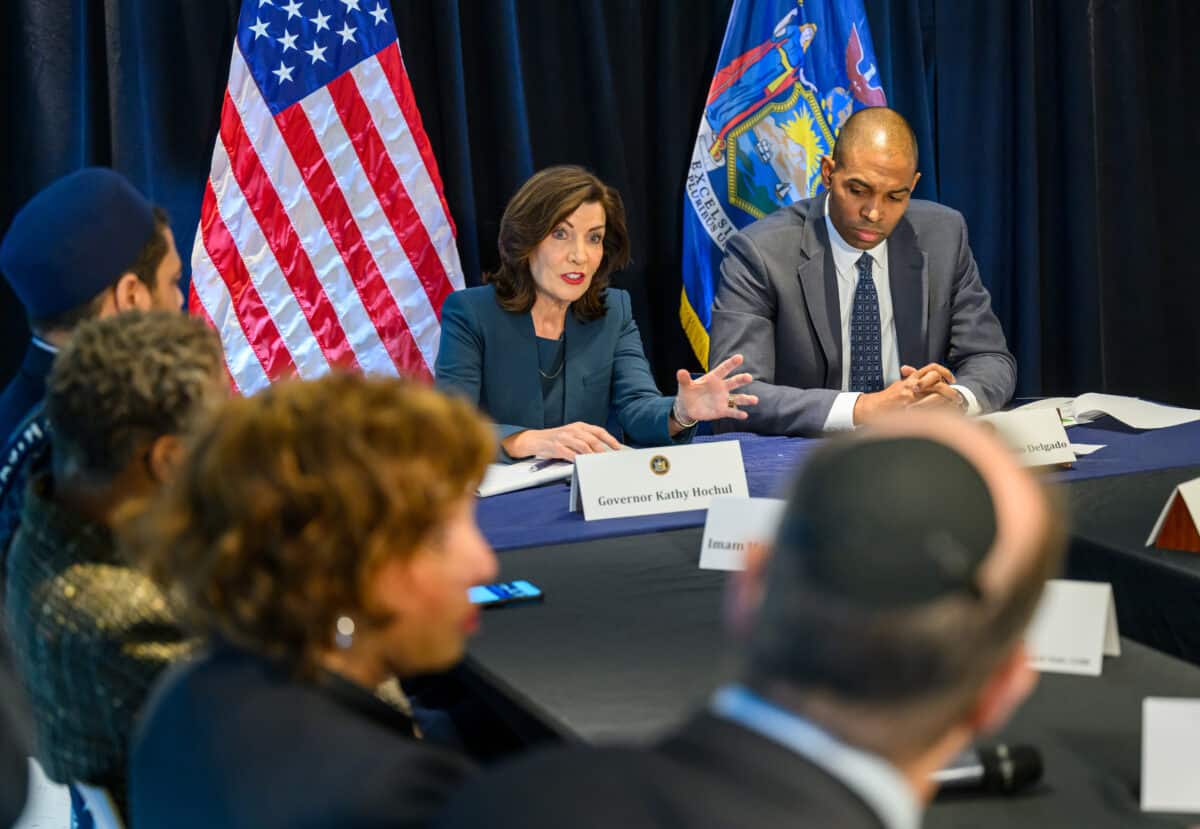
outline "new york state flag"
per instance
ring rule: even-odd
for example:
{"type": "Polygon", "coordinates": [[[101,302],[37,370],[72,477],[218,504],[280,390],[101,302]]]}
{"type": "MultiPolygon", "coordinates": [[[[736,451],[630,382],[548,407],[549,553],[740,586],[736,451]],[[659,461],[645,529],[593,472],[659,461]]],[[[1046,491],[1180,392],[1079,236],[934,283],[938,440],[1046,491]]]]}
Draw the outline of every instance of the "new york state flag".
{"type": "Polygon", "coordinates": [[[821,192],[820,159],[830,153],[841,124],[857,109],[887,104],[879,79],[862,0],[735,0],[691,157],[684,194],[681,323],[700,362],[707,370],[712,301],[720,280],[719,268],[726,240],[737,231],[778,208],[821,192]]]}

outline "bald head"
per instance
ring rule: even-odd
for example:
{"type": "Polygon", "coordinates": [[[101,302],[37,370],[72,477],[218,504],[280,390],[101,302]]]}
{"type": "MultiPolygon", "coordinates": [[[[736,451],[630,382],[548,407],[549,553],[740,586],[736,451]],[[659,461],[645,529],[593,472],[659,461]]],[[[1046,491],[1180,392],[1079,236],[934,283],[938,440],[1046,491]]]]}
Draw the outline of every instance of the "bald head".
{"type": "Polygon", "coordinates": [[[844,162],[847,154],[865,149],[889,155],[898,155],[909,161],[912,173],[916,170],[918,155],[916,136],[908,122],[896,111],[886,107],[870,107],[858,111],[850,116],[839,131],[833,151],[833,160],[840,164],[844,162]]]}
{"type": "Polygon", "coordinates": [[[762,597],[750,636],[749,681],[762,689],[783,686],[802,696],[802,708],[820,699],[823,720],[844,730],[862,727],[855,740],[883,751],[916,751],[959,722],[1001,665],[1019,664],[1019,642],[1047,579],[1059,566],[1064,544],[1063,522],[1045,488],[984,428],[957,415],[901,414],[822,447],[806,462],[787,503],[760,592],[745,591],[762,597]],[[866,734],[871,722],[889,724],[877,733],[866,734]]]}

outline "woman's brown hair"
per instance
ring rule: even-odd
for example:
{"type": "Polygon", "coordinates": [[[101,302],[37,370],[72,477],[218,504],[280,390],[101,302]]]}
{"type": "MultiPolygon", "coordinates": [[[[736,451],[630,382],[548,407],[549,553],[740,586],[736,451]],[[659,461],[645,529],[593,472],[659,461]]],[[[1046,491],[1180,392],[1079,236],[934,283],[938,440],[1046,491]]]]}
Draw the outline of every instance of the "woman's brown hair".
{"type": "Polygon", "coordinates": [[[367,588],[382,562],[411,556],[446,522],[452,509],[477,486],[495,450],[491,429],[468,403],[405,380],[334,374],[315,381],[284,381],[253,397],[231,401],[197,434],[181,471],[148,509],[125,528],[126,552],[169,592],[181,617],[193,630],[287,662],[302,673],[312,671],[316,654],[332,645],[337,617],[347,614],[368,621],[379,618],[366,603],[367,588]]]}
{"type": "Polygon", "coordinates": [[[605,212],[604,255],[586,293],[572,304],[573,312],[583,321],[598,319],[605,314],[604,295],[611,273],[626,266],[630,257],[624,209],[620,195],[590,172],[580,166],[564,165],[543,169],[526,181],[509,202],[501,219],[498,246],[501,264],[495,272],[484,276],[484,281],[493,285],[500,305],[507,310],[520,313],[528,312],[536,300],[535,285],[529,266],[529,261],[536,247],[568,216],[585,203],[599,203],[605,212]]]}

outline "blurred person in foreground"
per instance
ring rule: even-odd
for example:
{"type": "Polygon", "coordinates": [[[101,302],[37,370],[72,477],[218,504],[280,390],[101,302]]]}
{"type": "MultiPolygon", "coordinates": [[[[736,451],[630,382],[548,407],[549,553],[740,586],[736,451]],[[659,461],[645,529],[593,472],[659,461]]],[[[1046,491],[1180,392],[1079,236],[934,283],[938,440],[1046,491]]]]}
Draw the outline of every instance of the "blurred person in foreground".
{"type": "Polygon", "coordinates": [[[130,796],[134,826],[190,827],[407,826],[426,823],[471,766],[457,753],[422,740],[401,694],[389,703],[374,692],[386,682],[446,670],[458,662],[480,616],[467,597],[468,588],[495,578],[496,561],[474,520],[474,491],[496,449],[490,428],[468,404],[406,381],[335,374],[313,382],[285,381],[251,398],[233,401],[198,435],[185,469],[130,533],[131,549],[172,594],[180,613],[209,644],[201,656],[166,676],[146,711],[133,752],[130,796]]]}
{"type": "Polygon", "coordinates": [[[1048,577],[1059,567],[1063,546],[1062,521],[1042,486],[992,437],[959,416],[909,413],[819,449],[798,476],[770,555],[756,548],[732,586],[730,622],[736,631],[749,631],[742,681],[717,690],[707,708],[652,748],[565,748],[526,757],[474,781],[452,802],[444,826],[797,827],[916,828],[935,789],[929,778],[978,735],[995,731],[1035,685],[1021,636],[1048,577]]]}
{"type": "MultiPolygon", "coordinates": [[[[49,453],[35,464],[18,531],[9,553],[6,598],[7,621],[19,670],[28,689],[36,725],[36,756],[50,779],[62,783],[80,782],[105,788],[120,808],[124,803],[127,749],[136,715],[152,683],[165,666],[186,653],[192,644],[176,625],[157,586],[120,556],[114,540],[114,527],[171,477],[183,454],[183,434],[228,395],[221,349],[216,334],[196,319],[164,311],[134,312],[83,323],[61,352],[48,379],[46,407],[53,434],[49,453]]],[[[83,811],[73,788],[74,810],[83,811]]]]}
{"type": "Polygon", "coordinates": [[[17,528],[31,465],[46,444],[49,431],[44,409],[45,383],[55,356],[81,323],[131,310],[180,310],[184,302],[180,286],[182,264],[165,211],[153,205],[121,175],[107,168],[91,167],[63,176],[33,197],[15,216],[0,246],[0,270],[25,309],[32,337],[20,367],[0,397],[0,565],[17,528]]]}
{"type": "Polygon", "coordinates": [[[503,461],[532,457],[573,460],[576,455],[620,449],[622,444],[606,428],[611,421],[620,427],[622,439],[644,447],[690,442],[698,422],[722,419],[744,420],[747,416],[738,406],[754,406],[758,398],[737,391],[753,379],[747,374],[732,374],[743,361],[735,354],[698,379],[679,369],[677,396],[662,396],[652,378],[627,292],[608,285],[612,273],[628,265],[630,248],[623,203],[617,191],[580,166],[564,165],[542,169],[523,184],[505,207],[499,233],[500,268],[483,279],[488,284],[452,293],[445,300],[435,376],[438,387],[464,395],[494,420],[503,461]]]}

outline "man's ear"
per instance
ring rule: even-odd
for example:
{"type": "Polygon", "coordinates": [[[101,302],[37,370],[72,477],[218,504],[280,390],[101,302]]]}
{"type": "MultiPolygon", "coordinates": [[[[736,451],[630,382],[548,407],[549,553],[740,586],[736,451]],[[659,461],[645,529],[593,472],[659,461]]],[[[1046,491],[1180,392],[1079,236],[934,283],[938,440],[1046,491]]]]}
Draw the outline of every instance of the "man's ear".
{"type": "Polygon", "coordinates": [[[177,435],[168,434],[157,437],[151,443],[148,451],[147,462],[148,472],[157,484],[161,484],[171,479],[183,460],[185,450],[183,442],[177,435]]]}
{"type": "Polygon", "coordinates": [[[737,637],[742,637],[749,633],[764,595],[767,565],[770,559],[772,548],[766,543],[754,542],[747,545],[744,562],[745,566],[743,570],[734,572],[729,578],[725,596],[725,615],[728,628],[737,637]]]}
{"type": "Polygon", "coordinates": [[[910,185],[910,195],[915,190],[918,183],[921,177],[921,173],[918,171],[914,173],[914,176],[910,185]]]}
{"type": "Polygon", "coordinates": [[[149,310],[152,306],[152,296],[146,286],[138,276],[131,272],[126,272],[118,280],[113,289],[115,311],[119,313],[134,309],[149,310]]]}
{"type": "Polygon", "coordinates": [[[1022,639],[996,668],[980,690],[970,716],[970,726],[975,733],[988,734],[998,731],[1035,688],[1038,680],[1038,672],[1030,665],[1027,647],[1022,639]]]}
{"type": "Polygon", "coordinates": [[[826,155],[821,157],[821,175],[824,186],[828,189],[831,187],[831,180],[832,174],[836,167],[836,163],[831,156],[826,155]]]}

